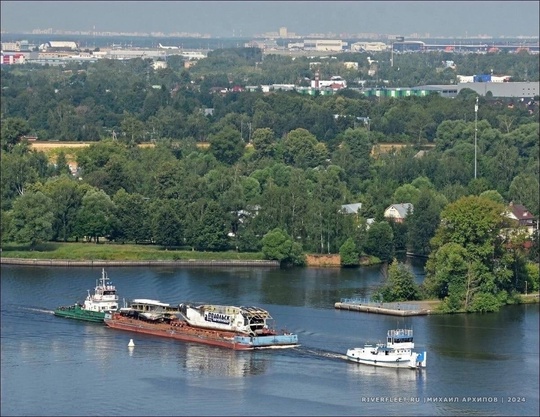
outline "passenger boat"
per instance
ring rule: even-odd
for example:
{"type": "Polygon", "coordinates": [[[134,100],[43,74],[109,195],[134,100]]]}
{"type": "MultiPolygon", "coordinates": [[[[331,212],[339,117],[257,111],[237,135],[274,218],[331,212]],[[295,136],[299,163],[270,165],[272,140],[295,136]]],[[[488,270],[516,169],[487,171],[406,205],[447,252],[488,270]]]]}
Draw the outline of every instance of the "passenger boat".
{"type": "Polygon", "coordinates": [[[382,367],[403,368],[417,369],[426,367],[426,351],[420,353],[414,352],[413,329],[397,329],[387,331],[387,340],[386,344],[365,344],[363,348],[357,347],[348,350],[346,355],[348,360],[358,363],[382,367]]]}
{"type": "Polygon", "coordinates": [[[73,305],[64,307],[59,307],[54,310],[54,315],[61,317],[94,322],[103,322],[106,312],[118,310],[118,296],[115,287],[109,279],[104,269],[102,269],[102,274],[101,278],[97,280],[93,295],[88,289],[88,294],[83,304],[77,303],[73,305]]]}
{"type": "Polygon", "coordinates": [[[285,348],[298,346],[298,335],[285,332],[278,332],[269,326],[272,317],[267,311],[256,307],[244,307],[209,305],[192,306],[187,304],[181,304],[175,306],[155,300],[145,299],[134,299],[128,307],[121,308],[119,311],[106,314],[104,323],[111,328],[164,337],[185,341],[205,344],[240,350],[248,350],[270,348],[285,348]]]}

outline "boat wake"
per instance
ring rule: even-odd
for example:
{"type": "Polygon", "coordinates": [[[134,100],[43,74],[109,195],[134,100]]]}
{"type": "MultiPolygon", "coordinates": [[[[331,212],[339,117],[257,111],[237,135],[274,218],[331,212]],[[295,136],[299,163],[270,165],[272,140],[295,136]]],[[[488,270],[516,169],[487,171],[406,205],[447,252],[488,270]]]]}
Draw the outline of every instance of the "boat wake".
{"type": "Polygon", "coordinates": [[[38,313],[54,314],[54,311],[52,310],[41,309],[37,308],[21,307],[21,309],[29,311],[40,312],[38,313]]]}
{"type": "Polygon", "coordinates": [[[302,354],[308,356],[313,356],[321,358],[331,359],[338,360],[347,360],[347,355],[329,351],[328,351],[317,349],[298,348],[297,351],[302,354]]]}

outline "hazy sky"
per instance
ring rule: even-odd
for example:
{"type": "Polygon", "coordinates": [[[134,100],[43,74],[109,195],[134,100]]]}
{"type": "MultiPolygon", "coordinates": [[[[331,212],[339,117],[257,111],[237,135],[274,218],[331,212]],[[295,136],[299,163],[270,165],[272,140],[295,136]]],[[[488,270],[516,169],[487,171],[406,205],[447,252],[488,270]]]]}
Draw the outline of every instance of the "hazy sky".
{"type": "Polygon", "coordinates": [[[539,1],[270,1],[11,1],[1,0],[1,31],[15,32],[49,28],[56,30],[91,30],[95,26],[96,31],[135,32],[196,32],[225,37],[238,36],[246,37],[266,32],[277,32],[280,26],[287,27],[288,31],[303,35],[311,33],[373,33],[403,35],[428,33],[433,36],[457,36],[485,34],[493,36],[539,36],[539,1]]]}

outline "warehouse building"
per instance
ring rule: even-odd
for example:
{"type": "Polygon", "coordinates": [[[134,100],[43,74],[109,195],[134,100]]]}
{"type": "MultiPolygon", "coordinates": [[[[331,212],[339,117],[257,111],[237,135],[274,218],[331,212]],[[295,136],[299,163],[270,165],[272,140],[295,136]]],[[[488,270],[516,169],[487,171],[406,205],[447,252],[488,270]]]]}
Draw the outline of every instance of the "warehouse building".
{"type": "Polygon", "coordinates": [[[389,48],[388,47],[385,43],[381,42],[358,42],[351,44],[351,51],[354,52],[381,52],[385,51],[389,48]]]}
{"type": "Polygon", "coordinates": [[[466,88],[474,91],[481,96],[486,96],[489,92],[493,97],[510,98],[532,98],[540,95],[540,82],[467,82],[453,85],[429,85],[414,87],[413,89],[436,92],[442,96],[451,98],[457,96],[461,90],[466,88]]]}
{"type": "Polygon", "coordinates": [[[347,42],[344,42],[341,40],[317,39],[313,40],[306,39],[304,42],[304,50],[325,51],[331,51],[338,52],[342,51],[345,46],[347,46],[347,42]]]}
{"type": "Polygon", "coordinates": [[[49,41],[40,45],[39,48],[42,51],[75,51],[79,49],[77,43],[72,41],[49,41]]]}

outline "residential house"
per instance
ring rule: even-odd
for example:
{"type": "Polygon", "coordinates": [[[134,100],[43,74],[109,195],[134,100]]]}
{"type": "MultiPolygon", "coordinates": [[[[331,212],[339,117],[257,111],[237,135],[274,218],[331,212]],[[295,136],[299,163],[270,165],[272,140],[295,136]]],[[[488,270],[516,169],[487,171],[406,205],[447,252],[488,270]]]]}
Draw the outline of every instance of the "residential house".
{"type": "MultiPolygon", "coordinates": [[[[341,205],[341,209],[340,212],[347,215],[352,214],[356,215],[356,218],[357,222],[358,220],[359,213],[362,207],[362,203],[353,203],[351,204],[347,204],[341,205]]],[[[367,218],[366,221],[366,230],[374,223],[375,219],[373,218],[367,218]]]]}
{"type": "Polygon", "coordinates": [[[386,210],[385,208],[384,215],[385,219],[399,223],[401,223],[404,221],[408,214],[413,212],[413,204],[409,203],[401,203],[395,204],[390,205],[386,210]]]}
{"type": "Polygon", "coordinates": [[[358,214],[358,212],[361,208],[362,207],[362,203],[352,203],[354,204],[349,204],[341,205],[341,211],[345,213],[346,214],[358,214]]]}
{"type": "Polygon", "coordinates": [[[522,227],[526,229],[529,236],[532,236],[538,225],[538,221],[535,217],[524,205],[518,204],[511,202],[505,214],[507,217],[515,221],[519,227],[522,227]]]}

